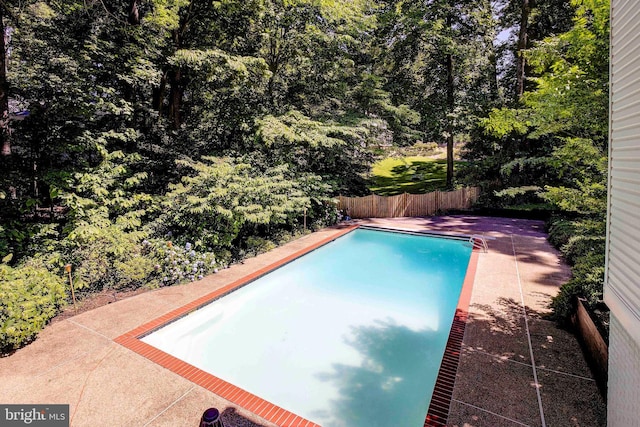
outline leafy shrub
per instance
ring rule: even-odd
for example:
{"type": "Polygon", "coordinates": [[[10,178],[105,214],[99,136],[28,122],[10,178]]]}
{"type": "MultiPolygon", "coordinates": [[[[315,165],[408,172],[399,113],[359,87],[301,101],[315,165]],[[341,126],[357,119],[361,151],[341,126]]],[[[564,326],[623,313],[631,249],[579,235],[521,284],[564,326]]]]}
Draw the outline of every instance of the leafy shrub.
{"type": "Polygon", "coordinates": [[[574,265],[572,269],[574,278],[562,286],[559,293],[553,299],[551,305],[554,313],[553,316],[559,323],[567,323],[574,309],[573,304],[574,297],[580,297],[585,298],[587,307],[595,308],[598,304],[602,302],[603,290],[603,283],[605,270],[604,265],[604,255],[596,254],[589,254],[582,258],[578,264],[574,265]]]}
{"type": "Polygon", "coordinates": [[[94,224],[84,224],[79,226],[69,234],[65,240],[66,249],[70,255],[69,260],[75,266],[74,273],[74,287],[80,289],[84,288],[90,291],[100,291],[106,289],[114,289],[137,288],[148,282],[150,277],[154,272],[154,261],[143,254],[141,242],[144,236],[143,232],[128,232],[113,224],[102,226],[94,224]]]}
{"type": "Polygon", "coordinates": [[[438,148],[438,144],[435,142],[423,142],[419,141],[411,146],[405,147],[401,149],[402,155],[405,156],[427,156],[435,154],[438,148]]]}
{"type": "Polygon", "coordinates": [[[495,199],[494,203],[503,208],[524,207],[528,209],[539,208],[549,208],[549,207],[540,196],[540,188],[536,186],[525,186],[521,187],[510,187],[494,193],[495,199]]]}
{"type": "Polygon", "coordinates": [[[152,239],[142,241],[143,252],[156,261],[156,263],[153,268],[154,272],[153,276],[158,280],[155,282],[162,286],[166,286],[186,281],[193,281],[201,279],[207,274],[217,272],[217,268],[220,265],[213,253],[209,251],[197,251],[191,243],[186,243],[184,246],[158,239],[152,239]]]}
{"type": "Polygon", "coordinates": [[[320,204],[314,203],[311,208],[307,213],[307,228],[313,231],[316,231],[322,228],[333,225],[344,219],[343,213],[337,208],[337,204],[331,203],[326,203],[320,204]]]}
{"type": "Polygon", "coordinates": [[[575,222],[567,219],[561,219],[555,218],[551,220],[549,227],[548,239],[551,244],[558,248],[562,247],[564,245],[568,242],[570,238],[576,234],[577,227],[575,222]]]}
{"type": "Polygon", "coordinates": [[[202,162],[193,163],[181,162],[181,165],[192,169],[196,172],[195,176],[185,176],[179,184],[173,185],[164,202],[165,211],[154,224],[156,232],[171,232],[181,241],[193,241],[197,247],[211,248],[213,252],[231,251],[235,248],[246,247],[246,238],[252,235],[247,232],[259,226],[264,226],[270,228],[291,227],[302,219],[304,209],[311,205],[311,200],[301,188],[301,183],[288,177],[287,167],[281,166],[262,171],[246,163],[238,163],[233,160],[205,157],[202,162]]]}
{"type": "Polygon", "coordinates": [[[593,254],[596,255],[602,255],[602,260],[604,260],[605,247],[606,243],[604,236],[594,236],[576,235],[569,238],[568,242],[561,247],[561,250],[567,262],[571,265],[577,265],[584,262],[584,258],[593,254]]]}
{"type": "Polygon", "coordinates": [[[49,272],[40,261],[32,259],[18,268],[13,268],[5,264],[0,264],[0,324],[0,351],[6,351],[14,349],[32,340],[35,336],[58,311],[65,301],[65,284],[62,278],[49,272]]]}
{"type": "Polygon", "coordinates": [[[603,296],[603,284],[605,272],[605,258],[604,253],[601,254],[595,253],[584,256],[580,262],[574,265],[573,272],[576,281],[579,281],[581,285],[581,296],[587,300],[589,306],[593,307],[602,302],[603,296]]]}
{"type": "Polygon", "coordinates": [[[604,219],[598,218],[583,217],[571,220],[565,217],[557,217],[552,219],[549,228],[549,240],[554,246],[558,247],[568,264],[572,266],[572,279],[562,286],[558,295],[553,298],[551,306],[554,312],[554,318],[560,323],[567,323],[574,309],[573,302],[575,297],[585,298],[587,306],[593,309],[602,302],[605,265],[605,252],[606,240],[604,236],[606,227],[604,219]]]}
{"type": "Polygon", "coordinates": [[[556,216],[551,219],[548,227],[549,239],[550,243],[559,249],[568,242],[570,238],[578,235],[591,236],[604,236],[606,225],[604,218],[580,218],[572,220],[562,216],[556,216]]]}
{"type": "Polygon", "coordinates": [[[575,309],[574,304],[574,297],[582,295],[582,282],[573,279],[562,285],[557,295],[552,298],[551,307],[553,311],[552,317],[559,323],[563,325],[569,324],[570,317],[573,313],[575,309]]]}
{"type": "Polygon", "coordinates": [[[0,258],[2,258],[6,256],[10,253],[10,246],[8,233],[6,229],[1,225],[0,226],[0,258]]]}
{"type": "Polygon", "coordinates": [[[256,255],[263,253],[275,248],[276,246],[272,241],[259,237],[251,236],[247,238],[246,246],[247,244],[247,251],[256,255]]]}
{"type": "Polygon", "coordinates": [[[14,261],[25,258],[33,254],[34,248],[38,248],[41,242],[42,237],[51,232],[52,224],[31,223],[23,221],[13,220],[3,222],[0,226],[0,259],[12,253],[14,261]]]}
{"type": "Polygon", "coordinates": [[[562,185],[545,185],[544,198],[565,212],[577,212],[585,214],[599,214],[607,211],[607,158],[606,151],[593,140],[586,138],[564,138],[562,144],[555,148],[550,159],[550,164],[563,180],[562,185]]]}

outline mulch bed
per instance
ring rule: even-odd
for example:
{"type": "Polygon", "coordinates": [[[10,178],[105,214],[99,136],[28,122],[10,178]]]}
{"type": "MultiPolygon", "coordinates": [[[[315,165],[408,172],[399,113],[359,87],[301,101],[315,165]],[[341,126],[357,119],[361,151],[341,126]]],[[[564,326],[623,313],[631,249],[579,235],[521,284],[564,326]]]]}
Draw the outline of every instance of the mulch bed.
{"type": "Polygon", "coordinates": [[[95,309],[102,306],[149,291],[149,289],[143,288],[133,290],[121,291],[106,290],[96,294],[89,295],[76,302],[76,306],[72,303],[68,304],[63,310],[49,322],[53,323],[70,318],[78,314],[95,309]]]}

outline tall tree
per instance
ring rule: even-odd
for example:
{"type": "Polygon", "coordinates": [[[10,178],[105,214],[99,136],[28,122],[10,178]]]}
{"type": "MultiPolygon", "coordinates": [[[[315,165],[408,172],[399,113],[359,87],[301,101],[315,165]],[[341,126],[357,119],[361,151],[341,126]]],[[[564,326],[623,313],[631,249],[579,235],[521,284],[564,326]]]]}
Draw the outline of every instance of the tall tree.
{"type": "Polygon", "coordinates": [[[589,204],[594,213],[602,209],[605,193],[603,159],[606,155],[608,104],[608,0],[574,0],[572,4],[574,12],[573,25],[568,31],[548,37],[534,44],[527,50],[526,57],[531,69],[527,79],[534,88],[525,90],[518,108],[495,109],[481,123],[478,136],[468,145],[467,157],[476,164],[493,191],[509,189],[505,194],[517,194],[519,186],[544,197],[563,209],[584,211],[589,204]]]}
{"type": "Polygon", "coordinates": [[[11,148],[9,122],[9,87],[7,79],[7,49],[6,42],[8,31],[4,24],[6,11],[4,2],[0,2],[0,28],[3,32],[0,36],[0,138],[1,148],[0,155],[5,156],[11,155],[11,148]]]}
{"type": "Polygon", "coordinates": [[[516,50],[516,95],[519,100],[524,93],[525,71],[525,52],[528,42],[528,34],[530,10],[530,0],[522,0],[520,22],[518,32],[518,38],[516,50]]]}
{"type": "Polygon", "coordinates": [[[431,2],[415,2],[401,1],[389,2],[382,17],[383,27],[381,31],[382,43],[390,48],[385,67],[391,76],[387,85],[395,100],[406,103],[420,113],[423,138],[447,144],[447,179],[448,185],[453,185],[453,148],[456,136],[463,133],[472,122],[475,115],[494,106],[498,96],[495,80],[495,58],[493,42],[495,35],[495,23],[490,2],[485,0],[464,1],[450,0],[440,0],[431,2]]]}
{"type": "Polygon", "coordinates": [[[499,22],[499,31],[503,35],[498,43],[501,54],[501,80],[506,99],[509,104],[519,101],[523,93],[529,88],[534,87],[527,80],[531,72],[531,67],[527,64],[526,53],[535,43],[542,40],[546,37],[559,34],[570,29],[575,8],[571,4],[571,0],[499,0],[494,3],[495,14],[499,22]]]}
{"type": "MultiPolygon", "coordinates": [[[[454,147],[454,119],[453,115],[455,107],[455,91],[453,54],[452,50],[454,46],[450,46],[445,55],[447,82],[446,98],[447,102],[447,122],[446,126],[447,130],[446,141],[447,169],[446,167],[446,187],[451,188],[453,183],[454,171],[453,151],[454,147]]],[[[445,33],[449,33],[448,37],[452,40],[453,22],[453,9],[450,1],[447,9],[445,22],[446,24],[445,33]]]]}

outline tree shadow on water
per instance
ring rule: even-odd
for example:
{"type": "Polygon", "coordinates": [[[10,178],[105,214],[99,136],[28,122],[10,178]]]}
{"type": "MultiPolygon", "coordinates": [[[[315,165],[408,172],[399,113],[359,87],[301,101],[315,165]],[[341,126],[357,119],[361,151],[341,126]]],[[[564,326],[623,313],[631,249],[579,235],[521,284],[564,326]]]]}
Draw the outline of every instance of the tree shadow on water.
{"type": "Polygon", "coordinates": [[[339,392],[339,398],[331,402],[330,411],[318,411],[313,415],[325,427],[338,427],[422,425],[430,399],[427,383],[435,383],[442,354],[438,354],[437,334],[431,330],[416,331],[390,320],[384,320],[370,326],[352,327],[352,335],[346,342],[359,352],[363,359],[360,366],[333,364],[333,372],[319,373],[318,377],[323,381],[332,381],[339,392]]]}

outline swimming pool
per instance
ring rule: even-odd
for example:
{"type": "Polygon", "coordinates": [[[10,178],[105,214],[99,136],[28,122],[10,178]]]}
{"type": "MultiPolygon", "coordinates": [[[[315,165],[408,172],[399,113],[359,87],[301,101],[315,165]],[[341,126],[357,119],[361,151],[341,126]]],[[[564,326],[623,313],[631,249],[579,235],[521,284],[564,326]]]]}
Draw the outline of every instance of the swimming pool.
{"type": "Polygon", "coordinates": [[[323,426],[354,426],[423,425],[472,249],[464,241],[363,229],[358,229],[288,264],[170,324],[142,338],[144,342],[287,410],[323,426]]]}

